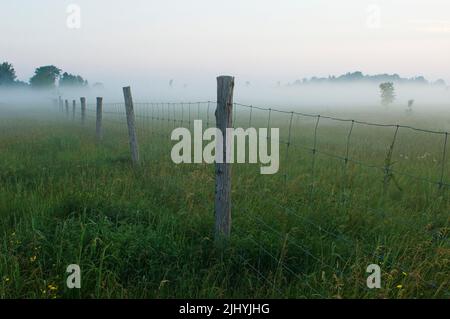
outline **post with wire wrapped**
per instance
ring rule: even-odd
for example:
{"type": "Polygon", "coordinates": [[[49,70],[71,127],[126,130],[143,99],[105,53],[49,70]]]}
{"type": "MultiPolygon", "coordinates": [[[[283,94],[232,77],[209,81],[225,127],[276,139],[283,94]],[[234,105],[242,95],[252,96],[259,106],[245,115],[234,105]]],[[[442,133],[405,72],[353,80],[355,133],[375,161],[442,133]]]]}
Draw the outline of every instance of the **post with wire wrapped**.
{"type": "Polygon", "coordinates": [[[65,103],[65,107],[66,117],[69,117],[69,102],[66,98],[65,103]]]}
{"type": "Polygon", "coordinates": [[[136,130],[134,110],[133,102],[131,92],[131,87],[124,87],[123,90],[125,105],[127,122],[129,137],[129,142],[131,150],[132,161],[134,166],[139,166],[139,157],[138,144],[136,130]]]}
{"type": "Polygon", "coordinates": [[[63,103],[63,101],[61,96],[58,97],[59,104],[59,108],[60,112],[63,112],[63,106],[64,108],[63,103]]]}
{"type": "Polygon", "coordinates": [[[227,136],[227,128],[232,128],[233,95],[234,87],[234,77],[228,76],[219,76],[217,79],[217,108],[215,113],[216,119],[216,126],[220,131],[223,137],[223,142],[221,146],[219,142],[216,146],[216,152],[222,152],[222,161],[216,162],[215,171],[216,176],[215,185],[215,238],[216,242],[221,242],[229,238],[231,230],[231,165],[228,159],[231,154],[231,140],[232,136],[227,136]]]}
{"type": "Polygon", "coordinates": [[[72,121],[75,121],[76,113],[76,100],[73,100],[72,103],[72,121]]]}
{"type": "Polygon", "coordinates": [[[80,99],[81,105],[81,122],[84,126],[85,123],[86,115],[86,99],[85,97],[81,97],[80,99]]]}
{"type": "Polygon", "coordinates": [[[96,112],[96,142],[99,143],[101,142],[103,138],[102,125],[102,114],[103,102],[103,98],[101,97],[97,97],[96,112]]]}

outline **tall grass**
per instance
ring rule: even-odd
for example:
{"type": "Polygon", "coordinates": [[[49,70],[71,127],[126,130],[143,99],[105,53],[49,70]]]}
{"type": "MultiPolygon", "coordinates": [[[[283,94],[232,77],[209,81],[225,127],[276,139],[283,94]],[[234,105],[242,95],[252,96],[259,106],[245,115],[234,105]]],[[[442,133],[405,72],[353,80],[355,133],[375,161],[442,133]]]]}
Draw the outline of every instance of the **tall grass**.
{"type": "MultiPolygon", "coordinates": [[[[393,183],[383,190],[384,171],[351,163],[346,164],[320,153],[314,154],[297,145],[311,146],[314,123],[298,120],[293,128],[291,145],[287,156],[285,147],[280,150],[281,165],[279,174],[272,176],[260,176],[258,165],[233,165],[233,220],[232,237],[225,250],[216,249],[213,240],[214,167],[206,165],[175,165],[169,160],[171,143],[166,134],[171,127],[160,126],[154,135],[141,123],[139,137],[144,164],[138,170],[131,167],[125,128],[122,124],[105,121],[105,142],[95,145],[93,122],[84,128],[71,123],[45,119],[29,120],[16,118],[1,122],[0,151],[0,298],[232,298],[236,297],[315,298],[449,298],[450,259],[448,190],[404,176],[396,176],[398,187],[393,183]],[[82,289],[66,289],[66,266],[79,263],[82,273],[82,289]],[[382,271],[382,288],[371,290],[366,287],[367,265],[380,264],[382,271]]],[[[440,141],[415,136],[413,132],[404,132],[392,158],[396,166],[410,173],[435,180],[439,173],[438,157],[440,141]]],[[[371,128],[357,127],[349,154],[363,163],[383,164],[392,133],[371,128]]],[[[347,127],[323,123],[317,141],[317,149],[343,154],[347,127]]],[[[285,120],[274,119],[273,126],[282,127],[282,139],[287,137],[285,120]]]]}

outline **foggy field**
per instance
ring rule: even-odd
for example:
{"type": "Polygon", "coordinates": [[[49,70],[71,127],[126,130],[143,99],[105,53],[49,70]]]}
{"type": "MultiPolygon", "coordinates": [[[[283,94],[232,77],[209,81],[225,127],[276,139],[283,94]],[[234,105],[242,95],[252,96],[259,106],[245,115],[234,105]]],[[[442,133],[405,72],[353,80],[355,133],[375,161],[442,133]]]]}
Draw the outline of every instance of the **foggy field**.
{"type": "MultiPolygon", "coordinates": [[[[345,317],[355,312],[358,302],[382,319],[393,309],[383,310],[383,300],[414,299],[443,301],[450,298],[450,0],[255,1],[107,0],[41,1],[2,1],[0,58],[0,300],[10,301],[14,315],[45,304],[52,308],[44,313],[62,313],[54,308],[67,303],[70,314],[96,315],[82,308],[83,299],[101,307],[99,314],[123,311],[129,317],[143,305],[145,312],[179,318],[286,318],[311,312],[318,317],[322,311],[342,312],[345,317]],[[16,300],[31,304],[22,308],[16,300]]],[[[415,311],[412,302],[401,308],[402,318],[415,311]]]]}
{"type": "Polygon", "coordinates": [[[104,141],[96,145],[94,105],[88,104],[87,124],[81,127],[77,113],[75,121],[51,108],[42,109],[4,106],[0,112],[0,298],[339,298],[449,298],[450,241],[449,231],[450,142],[446,143],[446,131],[450,130],[450,113],[418,111],[408,115],[402,109],[367,112],[331,110],[324,114],[334,117],[394,125],[377,126],[322,117],[270,111],[249,106],[235,105],[235,127],[280,127],[280,171],[275,175],[259,175],[259,164],[233,164],[231,240],[223,251],[214,246],[214,165],[174,165],[170,157],[171,146],[170,131],[179,126],[191,127],[193,119],[199,118],[213,125],[215,105],[206,103],[178,104],[173,105],[136,103],[138,137],[143,164],[140,168],[133,168],[130,162],[128,139],[122,104],[105,103],[104,141]],[[69,290],[66,286],[66,266],[77,263],[82,269],[83,290],[69,290]],[[368,290],[366,267],[371,264],[379,264],[382,270],[382,289],[368,290]],[[396,124],[433,131],[420,131],[396,124]]]}

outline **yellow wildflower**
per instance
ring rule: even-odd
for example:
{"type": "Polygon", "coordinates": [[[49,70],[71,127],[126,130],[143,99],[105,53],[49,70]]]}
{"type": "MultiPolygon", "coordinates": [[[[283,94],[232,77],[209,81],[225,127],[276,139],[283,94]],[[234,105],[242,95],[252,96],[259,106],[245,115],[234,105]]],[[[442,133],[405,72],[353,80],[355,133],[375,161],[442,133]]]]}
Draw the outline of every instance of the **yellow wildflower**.
{"type": "Polygon", "coordinates": [[[49,283],[48,288],[50,291],[56,291],[58,288],[56,285],[50,284],[49,283]]]}

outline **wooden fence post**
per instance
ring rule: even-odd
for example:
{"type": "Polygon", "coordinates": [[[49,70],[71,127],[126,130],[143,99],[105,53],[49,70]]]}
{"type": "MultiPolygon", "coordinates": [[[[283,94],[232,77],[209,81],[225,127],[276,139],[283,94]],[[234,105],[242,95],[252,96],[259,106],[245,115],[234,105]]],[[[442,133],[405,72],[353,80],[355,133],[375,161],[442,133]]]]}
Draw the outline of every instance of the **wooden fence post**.
{"type": "Polygon", "coordinates": [[[75,121],[76,113],[76,100],[73,100],[72,103],[72,121],[75,121]]]}
{"type": "Polygon", "coordinates": [[[231,141],[229,137],[226,133],[226,128],[232,128],[233,95],[234,87],[234,77],[228,76],[219,76],[217,79],[217,108],[215,113],[216,119],[216,127],[222,132],[223,140],[222,150],[216,148],[216,152],[223,152],[223,163],[215,163],[215,170],[216,175],[215,186],[215,237],[216,241],[229,238],[231,229],[231,164],[226,162],[229,156],[230,147],[227,146],[229,142],[231,146],[231,141]]]}
{"type": "Polygon", "coordinates": [[[103,138],[102,125],[102,114],[103,98],[101,97],[97,97],[96,111],[96,139],[97,143],[101,142],[102,138],[103,138]]]}
{"type": "Polygon", "coordinates": [[[139,166],[139,157],[138,144],[136,132],[135,121],[134,109],[132,97],[131,92],[131,87],[124,87],[123,90],[125,105],[127,121],[128,130],[129,136],[129,140],[133,165],[139,166]]]}
{"type": "Polygon", "coordinates": [[[81,105],[81,123],[84,124],[85,124],[86,112],[86,99],[85,97],[81,97],[80,99],[81,105]]]}
{"type": "Polygon", "coordinates": [[[66,116],[68,119],[69,115],[69,102],[66,98],[65,103],[65,108],[66,116]]]}

